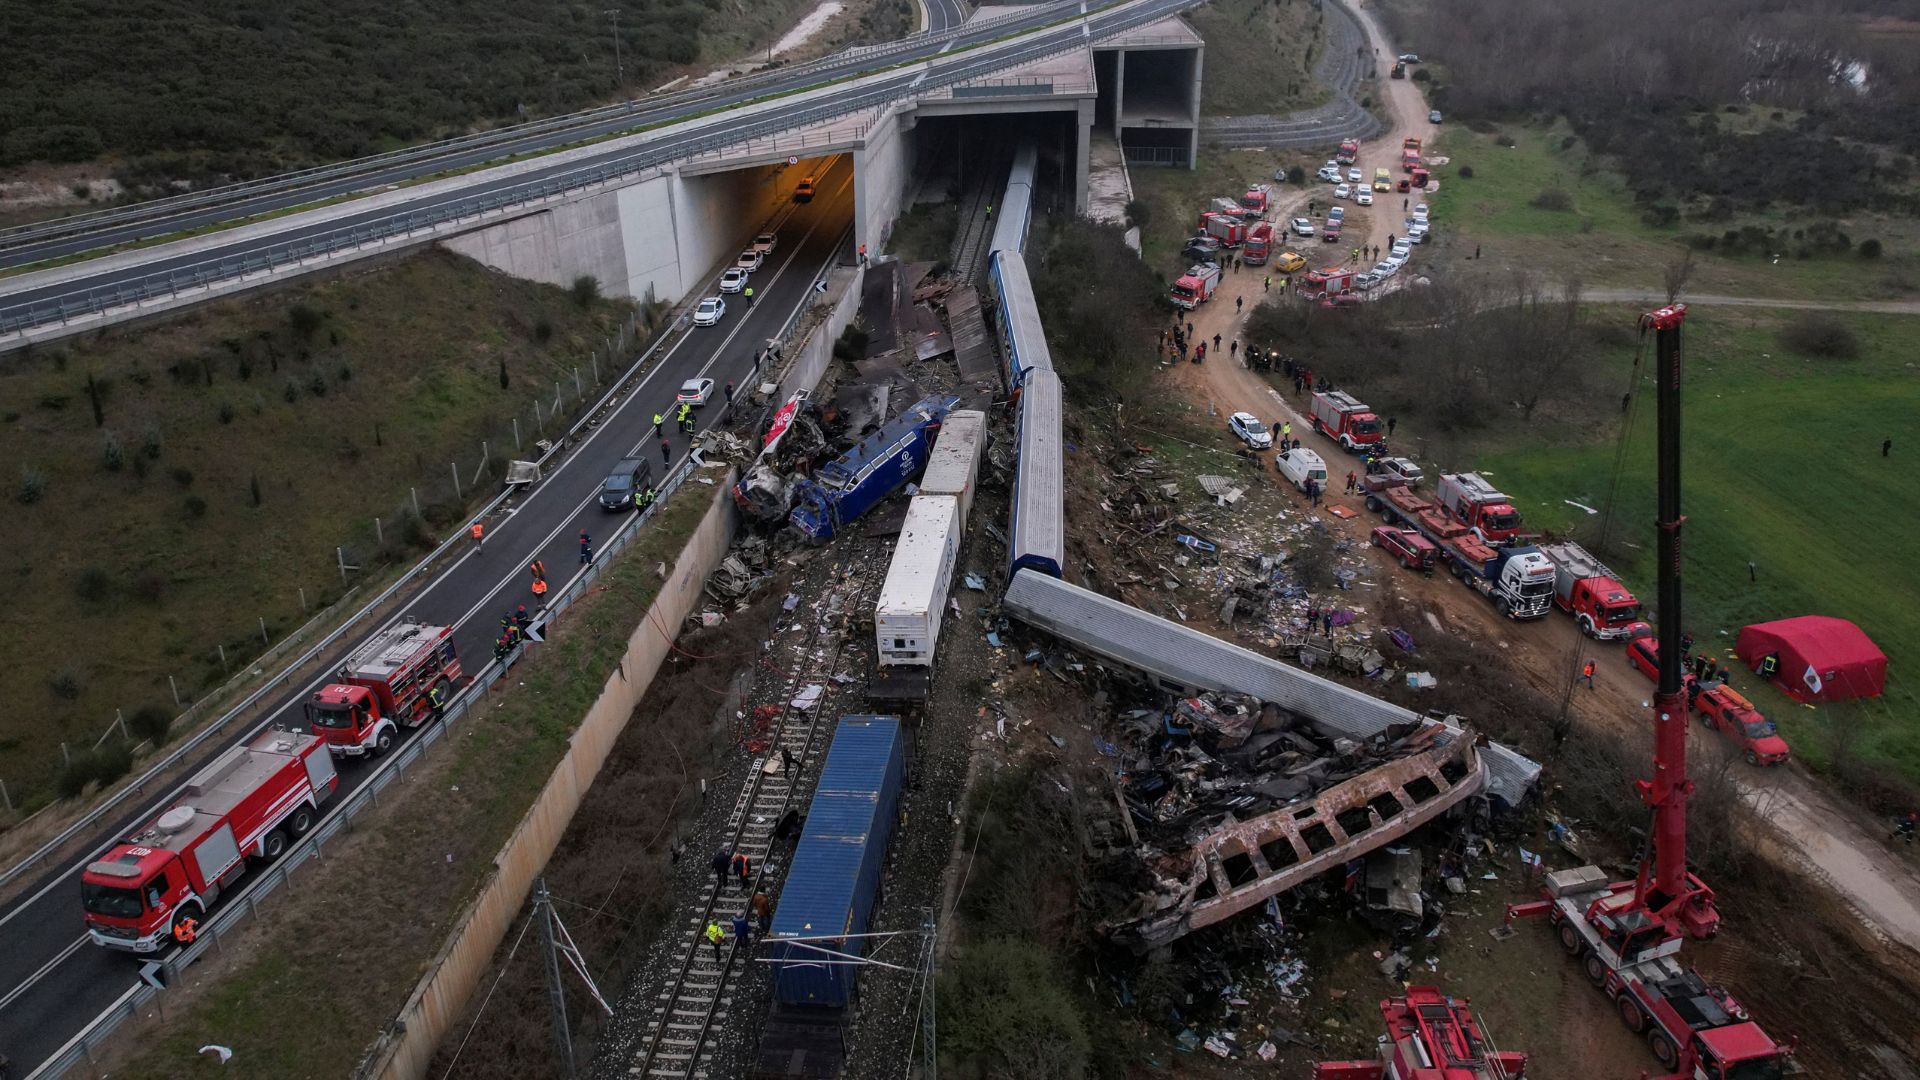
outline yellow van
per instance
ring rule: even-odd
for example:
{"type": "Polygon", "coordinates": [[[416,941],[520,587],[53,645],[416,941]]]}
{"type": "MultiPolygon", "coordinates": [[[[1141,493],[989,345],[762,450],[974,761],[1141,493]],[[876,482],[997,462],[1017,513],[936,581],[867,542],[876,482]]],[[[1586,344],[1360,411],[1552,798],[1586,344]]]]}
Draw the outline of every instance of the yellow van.
{"type": "Polygon", "coordinates": [[[1375,192],[1390,192],[1394,189],[1388,168],[1376,168],[1374,175],[1373,188],[1375,192]]]}
{"type": "Polygon", "coordinates": [[[1292,273],[1305,267],[1308,263],[1301,255],[1292,251],[1286,251],[1277,256],[1274,261],[1276,268],[1283,273],[1292,273]]]}

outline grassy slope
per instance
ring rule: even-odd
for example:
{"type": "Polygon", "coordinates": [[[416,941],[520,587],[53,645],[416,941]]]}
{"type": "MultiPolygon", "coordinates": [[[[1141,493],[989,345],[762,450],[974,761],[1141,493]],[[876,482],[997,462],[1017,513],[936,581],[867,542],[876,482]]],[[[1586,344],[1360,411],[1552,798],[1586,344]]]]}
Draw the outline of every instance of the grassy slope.
{"type": "Polygon", "coordinates": [[[163,1031],[125,1043],[143,1048],[116,1074],[143,1077],[197,1076],[205,1068],[195,1049],[212,1041],[232,1047],[250,1076],[349,1076],[369,1043],[399,1010],[461,911],[493,873],[492,860],[566,750],[568,740],[618,661],[634,622],[659,592],[655,564],[674,560],[712,503],[712,489],[696,483],[674,496],[637,542],[618,557],[597,589],[569,614],[549,643],[518,669],[507,693],[466,720],[364,825],[301,876],[303,887],[271,896],[242,959],[213,976],[190,968],[188,979],[208,989],[169,1014],[163,1031]],[[306,1016],[302,1037],[289,1040],[283,1025],[260,1023],[261,1016],[306,1016]],[[370,948],[362,924],[370,911],[380,939],[370,948]]]}
{"type": "MultiPolygon", "coordinates": [[[[1920,377],[1910,363],[1909,343],[1920,330],[1920,319],[1894,316],[1846,316],[1864,343],[1860,358],[1849,361],[1809,359],[1788,352],[1774,337],[1785,317],[1770,312],[1700,307],[1688,318],[1685,434],[1686,621],[1705,646],[1730,659],[1733,636],[1747,623],[1808,613],[1842,616],[1861,624],[1893,661],[1886,699],[1859,710],[1806,709],[1747,678],[1736,679],[1779,724],[1801,755],[1818,763],[1830,750],[1823,726],[1830,722],[1870,725],[1861,752],[1889,762],[1911,781],[1920,782],[1920,701],[1900,677],[1904,661],[1920,653],[1920,611],[1910,601],[1920,589],[1920,566],[1901,555],[1902,542],[1863,542],[1867,530],[1909,524],[1920,501],[1920,472],[1909,465],[1920,444],[1913,440],[1911,418],[1920,412],[1920,377]],[[1879,442],[1890,435],[1896,442],[1894,458],[1882,460],[1879,442]],[[1749,582],[1748,560],[1758,565],[1758,582],[1749,582]]],[[[1613,471],[1614,445],[1543,447],[1536,445],[1492,449],[1477,458],[1533,525],[1580,535],[1597,521],[1563,500],[1603,506],[1613,471]]],[[[1637,547],[1614,565],[1643,599],[1653,594],[1654,413],[1650,380],[1643,382],[1618,494],[1618,537],[1637,547]]],[[[1624,386],[1633,351],[1628,348],[1612,359],[1624,386]]],[[[1611,307],[1596,317],[1630,320],[1633,313],[1611,307]]]]}
{"type": "Polygon", "coordinates": [[[18,583],[9,602],[13,619],[37,632],[17,635],[0,679],[0,694],[15,705],[0,721],[0,772],[15,797],[45,785],[61,739],[92,744],[120,709],[172,704],[168,675],[191,697],[224,679],[214,647],[224,643],[235,666],[260,653],[259,617],[277,640],[304,621],[298,590],[315,606],[341,591],[333,547],[344,544],[363,567],[376,559],[371,520],[382,516],[390,545],[412,486],[431,516],[450,521],[450,460],[471,477],[486,438],[496,454],[512,450],[507,418],[520,413],[529,439],[532,397],[585,359],[625,308],[605,301],[585,312],[560,290],[508,278],[451,255],[430,254],[379,270],[254,300],[213,305],[164,326],[81,339],[69,348],[15,360],[0,375],[0,452],[9,507],[0,517],[0,571],[18,583]],[[86,389],[88,374],[107,385],[103,414],[130,459],[118,472],[107,472],[86,389]],[[288,313],[299,303],[329,314],[323,326],[304,342],[290,327],[288,313]],[[29,507],[13,502],[26,469],[46,476],[45,496],[29,507]],[[89,601],[78,593],[83,576],[104,575],[106,594],[89,601]],[[61,672],[73,673],[78,696],[62,697],[49,684],[61,672]],[[159,457],[136,462],[148,430],[158,433],[159,457]],[[554,331],[544,346],[533,339],[543,319],[554,331]],[[263,504],[251,505],[250,479],[257,476],[263,504]],[[503,361],[511,375],[509,391],[498,385],[503,361]]]}
{"type": "Polygon", "coordinates": [[[1203,71],[1203,115],[1282,114],[1320,104],[1329,94],[1311,75],[1314,60],[1321,56],[1325,47],[1324,19],[1319,8],[1302,0],[1216,0],[1193,11],[1189,17],[1207,43],[1203,71]]]}
{"type": "MultiPolygon", "coordinates": [[[[1680,238],[1689,233],[1717,234],[1745,222],[1687,223],[1666,230],[1645,226],[1618,176],[1599,167],[1580,142],[1563,148],[1569,130],[1561,125],[1550,128],[1516,126],[1503,129],[1516,146],[1498,147],[1493,137],[1450,126],[1437,149],[1451,160],[1436,170],[1442,189],[1430,200],[1450,250],[1463,253],[1481,245],[1485,257],[1563,275],[1570,273],[1593,285],[1661,287],[1662,268],[1685,251],[1680,238]],[[1531,204],[1536,196],[1549,188],[1569,193],[1574,201],[1571,211],[1544,210],[1531,204]],[[1462,180],[1457,174],[1460,166],[1471,165],[1475,176],[1462,180]]],[[[1853,255],[1782,260],[1697,254],[1690,287],[1694,292],[1790,298],[1860,299],[1911,294],[1905,280],[1920,264],[1914,254],[1920,226],[1908,220],[1866,215],[1842,224],[1855,241],[1878,236],[1886,246],[1887,256],[1870,262],[1853,255]]],[[[1751,222],[1780,227],[1787,215],[1751,222]]]]}

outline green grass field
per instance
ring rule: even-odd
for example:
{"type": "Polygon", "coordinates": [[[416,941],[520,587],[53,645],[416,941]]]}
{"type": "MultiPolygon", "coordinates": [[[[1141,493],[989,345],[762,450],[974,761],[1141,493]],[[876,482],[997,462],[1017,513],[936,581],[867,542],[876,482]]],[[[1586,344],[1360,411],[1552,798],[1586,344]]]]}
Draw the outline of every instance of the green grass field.
{"type": "MultiPolygon", "coordinates": [[[[1745,624],[1807,613],[1851,618],[1872,636],[1892,661],[1885,698],[1859,707],[1804,708],[1743,674],[1735,680],[1782,728],[1800,756],[1818,765],[1832,752],[1826,724],[1866,725],[1858,750],[1920,785],[1920,699],[1903,676],[1905,664],[1920,653],[1920,565],[1908,559],[1905,533],[1920,506],[1920,435],[1911,422],[1920,412],[1920,371],[1910,362],[1920,317],[1843,315],[1861,342],[1860,355],[1851,361],[1804,357],[1787,350],[1775,335],[1789,315],[1756,310],[1702,307],[1691,312],[1686,331],[1684,479],[1686,622],[1704,647],[1730,659],[1733,638],[1745,624]],[[1881,441],[1895,440],[1892,457],[1881,458],[1881,441]],[[1756,564],[1757,581],[1749,581],[1749,560],[1756,564]]],[[[1545,446],[1531,439],[1526,445],[1488,446],[1474,458],[1516,502],[1532,526],[1584,538],[1595,536],[1599,520],[1568,503],[1604,507],[1614,477],[1615,445],[1545,446]]],[[[1653,595],[1654,422],[1651,343],[1618,486],[1614,566],[1644,601],[1653,595]]],[[[1624,389],[1634,352],[1627,347],[1608,359],[1624,389]]],[[[1632,311],[1606,307],[1593,317],[1631,321],[1632,311]]]]}
{"type": "MultiPolygon", "coordinates": [[[[1498,146],[1499,135],[1479,135],[1451,124],[1429,153],[1447,157],[1449,163],[1434,169],[1441,189],[1431,198],[1441,256],[1459,259],[1480,248],[1484,258],[1559,277],[1575,276],[1590,285],[1661,287],[1664,266],[1685,254],[1684,235],[1715,234],[1745,224],[1802,225],[1785,214],[1715,223],[1685,222],[1666,229],[1645,224],[1618,174],[1606,170],[1565,127],[1514,126],[1502,131],[1515,145],[1498,146]],[[1570,209],[1544,209],[1534,201],[1546,191],[1564,192],[1572,200],[1570,209]],[[1459,176],[1462,165],[1472,168],[1472,178],[1459,176]]],[[[1693,292],[1780,298],[1869,299],[1912,296],[1920,276],[1920,226],[1911,220],[1863,214],[1839,222],[1856,244],[1872,236],[1886,245],[1883,257],[1868,260],[1855,254],[1780,259],[1695,253],[1690,287],[1693,292]]]]}
{"type": "Polygon", "coordinates": [[[377,270],[253,299],[209,305],[164,325],[86,338],[13,357],[0,380],[0,444],[6,511],[0,515],[0,571],[14,582],[9,613],[20,627],[0,679],[0,694],[14,705],[0,721],[0,772],[16,802],[46,797],[63,740],[78,750],[93,745],[122,709],[174,708],[169,675],[189,701],[226,679],[216,646],[224,646],[233,672],[262,653],[261,618],[275,642],[307,620],[299,592],[316,612],[344,588],[333,561],[337,544],[362,568],[404,559],[457,521],[448,463],[460,462],[469,498],[495,490],[499,473],[472,485],[484,438],[495,456],[514,456],[509,419],[517,415],[530,451],[533,401],[571,373],[626,314],[625,302],[595,301],[583,309],[563,290],[514,279],[437,252],[377,270]],[[409,488],[417,488],[428,521],[408,524],[409,488]],[[374,539],[374,518],[383,518],[385,549],[374,539]],[[101,396],[97,425],[88,379],[101,396]]]}

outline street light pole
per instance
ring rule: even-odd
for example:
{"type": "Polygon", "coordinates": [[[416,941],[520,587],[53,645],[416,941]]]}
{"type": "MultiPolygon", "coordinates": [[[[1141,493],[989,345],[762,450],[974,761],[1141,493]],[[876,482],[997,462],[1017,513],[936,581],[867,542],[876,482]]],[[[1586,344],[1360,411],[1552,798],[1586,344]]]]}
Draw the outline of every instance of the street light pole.
{"type": "Polygon", "coordinates": [[[616,58],[616,74],[617,82],[616,89],[623,93],[624,81],[624,69],[621,56],[618,20],[620,9],[604,9],[603,13],[609,17],[611,25],[616,58]]]}

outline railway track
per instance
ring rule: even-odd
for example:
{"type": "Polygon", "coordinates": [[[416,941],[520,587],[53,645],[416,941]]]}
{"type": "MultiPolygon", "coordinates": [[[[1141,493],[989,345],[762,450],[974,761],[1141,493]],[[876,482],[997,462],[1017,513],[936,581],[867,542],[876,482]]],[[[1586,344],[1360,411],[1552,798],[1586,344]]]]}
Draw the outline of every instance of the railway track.
{"type": "Polygon", "coordinates": [[[979,172],[979,176],[963,195],[959,203],[959,220],[949,262],[954,273],[963,283],[974,281],[984,261],[993,232],[993,222],[985,210],[996,201],[1006,178],[1007,158],[1004,148],[996,145],[986,160],[993,164],[979,172]]]}
{"type": "Polygon", "coordinates": [[[802,645],[789,653],[792,661],[774,702],[779,710],[760,739],[761,746],[724,829],[730,851],[748,854],[755,868],[754,889],[711,887],[705,901],[688,904],[676,933],[680,957],[667,985],[650,998],[649,1032],[641,1038],[626,1074],[633,1077],[701,1080],[711,1074],[714,1029],[729,1018],[733,979],[751,962],[748,952],[731,941],[716,958],[703,933],[710,920],[728,929],[730,920],[744,912],[753,891],[763,891],[784,872],[789,849],[775,850],[772,833],[787,810],[804,808],[810,783],[817,774],[815,749],[829,742],[845,693],[833,677],[859,635],[859,613],[872,607],[885,575],[859,571],[862,554],[871,554],[874,544],[855,535],[840,536],[841,557],[835,561],[824,612],[815,616],[802,645]],[[793,775],[767,773],[763,767],[783,749],[792,754],[796,765],[793,775]],[[805,709],[793,705],[800,692],[812,684],[824,688],[816,703],[805,709]]]}

